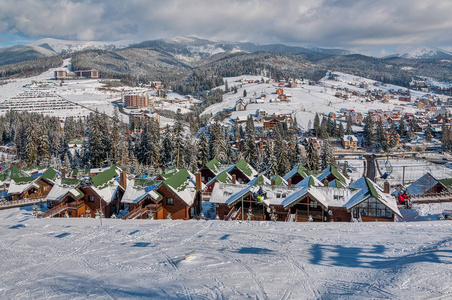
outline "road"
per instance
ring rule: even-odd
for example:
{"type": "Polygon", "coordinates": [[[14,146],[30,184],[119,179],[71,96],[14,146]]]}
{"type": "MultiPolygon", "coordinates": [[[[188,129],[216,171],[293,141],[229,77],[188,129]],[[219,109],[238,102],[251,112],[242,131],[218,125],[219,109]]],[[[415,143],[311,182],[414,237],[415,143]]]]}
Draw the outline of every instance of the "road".
{"type": "Polygon", "coordinates": [[[375,156],[373,155],[364,155],[365,158],[367,163],[367,170],[366,177],[373,181],[375,181],[376,172],[375,163],[375,156]]]}

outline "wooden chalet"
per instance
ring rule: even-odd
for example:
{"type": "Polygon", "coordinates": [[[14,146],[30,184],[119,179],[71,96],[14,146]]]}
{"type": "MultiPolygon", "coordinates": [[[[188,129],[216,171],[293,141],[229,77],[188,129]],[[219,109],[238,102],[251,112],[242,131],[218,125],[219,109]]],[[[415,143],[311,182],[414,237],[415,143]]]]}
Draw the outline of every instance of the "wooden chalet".
{"type": "Polygon", "coordinates": [[[345,149],[350,150],[348,149],[355,150],[356,150],[358,146],[358,139],[356,136],[352,135],[344,135],[341,139],[342,147],[345,149]]]}
{"type": "Polygon", "coordinates": [[[44,217],[61,216],[63,213],[70,217],[81,217],[88,214],[92,217],[101,210],[103,216],[108,218],[115,214],[119,213],[120,209],[120,202],[124,193],[127,183],[126,174],[114,165],[112,167],[92,177],[86,176],[73,187],[71,185],[70,179],[61,179],[62,186],[58,188],[58,192],[52,193],[47,197],[48,205],[51,209],[44,214],[44,217]]]}
{"type": "Polygon", "coordinates": [[[436,194],[449,191],[447,187],[439,180],[433,177],[430,173],[427,173],[421,177],[408,186],[406,190],[409,195],[417,195],[436,194]]]}
{"type": "Polygon", "coordinates": [[[352,220],[365,221],[394,221],[395,216],[402,217],[393,196],[384,193],[375,183],[364,177],[348,187],[336,187],[326,186],[311,174],[295,186],[283,186],[267,185],[263,183],[257,183],[257,179],[245,185],[236,185],[220,183],[215,186],[210,202],[216,204],[218,218],[225,220],[239,220],[243,219],[254,220],[295,221],[304,222],[308,221],[317,222],[339,221],[348,222],[352,220]]]}
{"type": "Polygon", "coordinates": [[[161,183],[161,182],[145,179],[131,179],[128,183],[124,194],[121,201],[121,207],[123,212],[127,213],[121,218],[126,219],[163,219],[162,195],[157,192],[158,187],[161,183]]]}
{"type": "Polygon", "coordinates": [[[196,182],[196,177],[186,169],[182,169],[171,176],[160,184],[156,190],[162,197],[162,211],[161,215],[163,219],[169,218],[174,219],[182,219],[187,220],[192,218],[200,213],[202,209],[201,196],[201,192],[204,186],[200,180],[202,176],[198,176],[198,182],[196,182]]]}
{"type": "Polygon", "coordinates": [[[350,180],[347,178],[342,174],[333,166],[328,166],[330,167],[325,168],[322,173],[318,176],[317,175],[317,179],[325,185],[328,186],[344,187],[348,185],[350,180]]]}
{"type": "Polygon", "coordinates": [[[290,180],[291,185],[293,185],[297,184],[307,177],[308,177],[308,170],[300,164],[297,164],[293,169],[286,174],[283,178],[286,182],[289,182],[290,180]]]}

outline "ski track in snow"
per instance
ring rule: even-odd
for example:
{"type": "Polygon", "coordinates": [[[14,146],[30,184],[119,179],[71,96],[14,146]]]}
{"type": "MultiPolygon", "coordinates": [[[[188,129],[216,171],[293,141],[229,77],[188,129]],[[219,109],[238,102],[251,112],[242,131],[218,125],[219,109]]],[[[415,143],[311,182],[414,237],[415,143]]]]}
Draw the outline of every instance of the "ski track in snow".
{"type": "Polygon", "coordinates": [[[0,249],[1,253],[0,299],[83,299],[88,298],[111,299],[137,298],[166,299],[370,299],[450,299],[452,292],[450,285],[452,274],[452,239],[450,235],[451,221],[399,223],[299,223],[196,221],[104,220],[104,226],[99,228],[99,219],[33,219],[27,210],[11,209],[0,212],[0,249]],[[184,260],[184,252],[195,249],[193,257],[184,260]]]}

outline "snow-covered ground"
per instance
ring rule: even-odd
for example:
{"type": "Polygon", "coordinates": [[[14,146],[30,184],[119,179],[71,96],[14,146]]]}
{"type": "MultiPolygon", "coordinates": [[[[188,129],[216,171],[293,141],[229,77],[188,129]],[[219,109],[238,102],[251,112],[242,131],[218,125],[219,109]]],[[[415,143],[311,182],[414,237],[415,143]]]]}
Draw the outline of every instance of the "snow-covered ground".
{"type": "MultiPolygon", "coordinates": [[[[307,130],[310,120],[312,124],[316,113],[325,114],[332,112],[338,113],[342,108],[347,109],[352,109],[363,114],[367,114],[370,109],[387,111],[391,111],[396,107],[403,106],[405,112],[414,114],[417,110],[413,103],[402,102],[397,99],[391,99],[388,104],[380,101],[366,102],[366,97],[356,96],[352,96],[348,99],[336,98],[336,88],[347,88],[351,91],[356,91],[364,94],[367,90],[380,90],[384,91],[406,89],[391,84],[374,86],[375,81],[368,79],[343,73],[335,72],[337,76],[336,80],[328,80],[326,77],[320,81],[320,85],[310,86],[306,80],[296,88],[283,88],[284,92],[289,95],[289,102],[271,102],[270,99],[277,99],[276,90],[280,87],[275,83],[248,83],[242,84],[242,79],[252,80],[269,79],[264,77],[245,75],[237,77],[224,78],[228,81],[228,86],[231,88],[235,86],[239,87],[237,93],[229,92],[223,96],[223,102],[215,104],[207,108],[202,114],[210,113],[214,114],[225,109],[233,109],[238,99],[242,98],[249,102],[249,100],[265,95],[264,103],[255,104],[250,102],[245,111],[233,111],[230,119],[235,119],[241,116],[246,116],[250,114],[255,114],[257,109],[263,110],[270,114],[285,114],[292,113],[302,130],[307,130]],[[359,83],[367,84],[367,88],[360,88],[359,83]],[[243,90],[246,90],[247,97],[243,97],[243,90]]],[[[424,92],[410,90],[413,100],[425,94],[424,92]]],[[[229,118],[225,120],[229,124],[229,118]]],[[[439,94],[438,97],[445,98],[439,94]]]]}
{"type": "MultiPolygon", "coordinates": [[[[416,160],[414,159],[399,158],[391,158],[389,161],[393,171],[387,180],[391,183],[401,183],[404,177],[405,184],[408,184],[418,179],[424,175],[428,172],[433,176],[438,179],[452,178],[452,169],[447,167],[443,164],[438,164],[429,162],[423,159],[416,160]]],[[[379,159],[377,160],[379,171],[376,177],[379,177],[386,172],[386,159],[379,159]]]]}
{"type": "Polygon", "coordinates": [[[135,298],[158,299],[379,299],[446,299],[451,297],[452,255],[451,221],[400,223],[299,223],[196,221],[103,220],[103,227],[99,227],[99,219],[33,219],[29,209],[16,209],[0,211],[0,248],[1,254],[0,299],[78,299],[82,298],[111,299],[135,298]],[[184,253],[194,249],[194,255],[184,260],[184,253]]]}

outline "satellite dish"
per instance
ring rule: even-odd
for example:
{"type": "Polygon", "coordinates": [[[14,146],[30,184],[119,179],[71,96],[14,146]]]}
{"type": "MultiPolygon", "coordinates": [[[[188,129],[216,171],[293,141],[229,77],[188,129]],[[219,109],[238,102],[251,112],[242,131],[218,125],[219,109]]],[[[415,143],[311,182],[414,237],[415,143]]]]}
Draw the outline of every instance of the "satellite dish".
{"type": "Polygon", "coordinates": [[[329,210],[328,213],[330,216],[334,214],[333,213],[332,210],[329,210]]]}
{"type": "Polygon", "coordinates": [[[270,213],[271,213],[271,211],[270,207],[267,207],[267,212],[270,213]]]}

